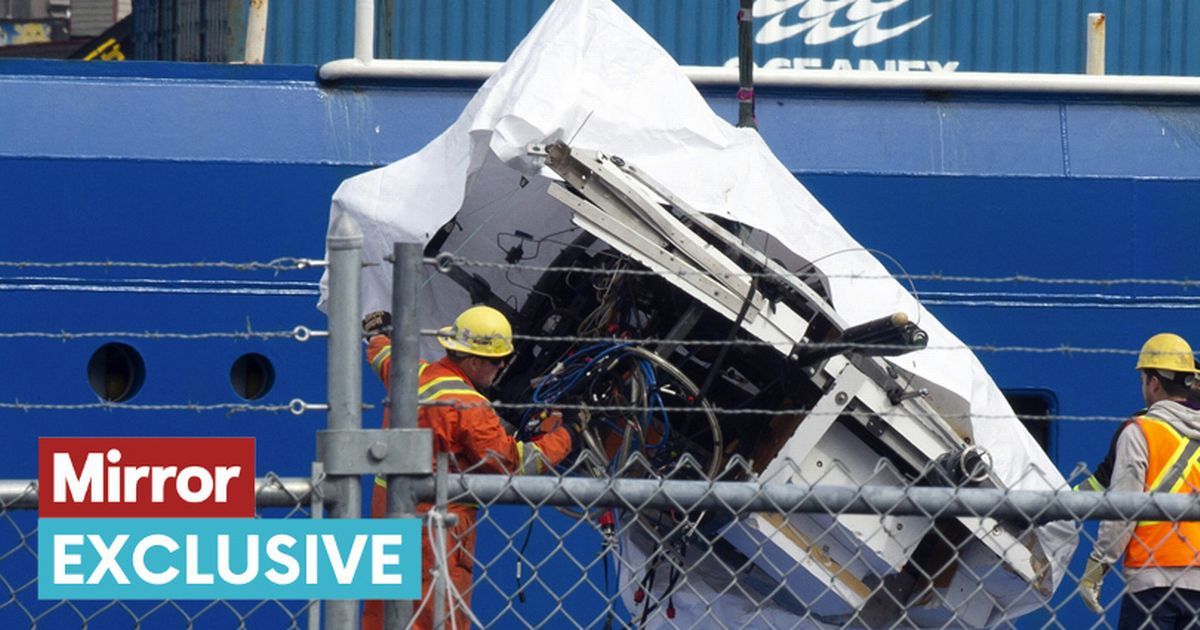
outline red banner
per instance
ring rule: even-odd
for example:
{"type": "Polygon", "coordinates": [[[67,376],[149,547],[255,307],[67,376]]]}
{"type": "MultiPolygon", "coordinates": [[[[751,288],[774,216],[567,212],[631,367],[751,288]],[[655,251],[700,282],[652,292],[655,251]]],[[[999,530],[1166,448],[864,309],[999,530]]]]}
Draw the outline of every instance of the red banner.
{"type": "Polygon", "coordinates": [[[39,518],[66,517],[220,517],[224,518],[253,517],[255,513],[255,458],[253,438],[39,438],[39,518]]]}

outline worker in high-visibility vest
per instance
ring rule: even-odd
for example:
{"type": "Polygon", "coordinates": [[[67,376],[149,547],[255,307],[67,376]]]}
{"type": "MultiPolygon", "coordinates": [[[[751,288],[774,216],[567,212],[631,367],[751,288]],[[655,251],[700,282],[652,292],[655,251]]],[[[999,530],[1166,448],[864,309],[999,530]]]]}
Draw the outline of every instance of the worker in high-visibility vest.
{"type": "MultiPolygon", "coordinates": [[[[418,427],[433,429],[434,454],[447,452],[450,472],[478,472],[509,474],[536,474],[566,458],[572,449],[573,431],[562,423],[560,414],[547,414],[539,435],[530,442],[519,441],[506,433],[489,400],[478,390],[490,387],[514,349],[510,322],[497,309],[477,305],[462,312],[451,326],[438,330],[437,338],[447,354],[435,363],[419,363],[418,392],[418,427]]],[[[457,517],[457,523],[448,527],[445,552],[451,587],[455,592],[447,623],[464,630],[471,627],[469,608],[473,581],[477,505],[451,502],[447,511],[457,517]]],[[[390,380],[392,343],[384,332],[390,328],[390,314],[381,311],[368,314],[363,321],[363,330],[370,338],[366,356],[373,370],[385,384],[390,380]]],[[[422,599],[414,603],[414,628],[432,628],[434,607],[444,602],[433,602],[431,573],[436,567],[437,559],[427,531],[422,531],[422,599]]],[[[364,607],[363,630],[382,629],[382,602],[370,601],[364,607]]],[[[386,514],[386,479],[377,478],[372,499],[372,516],[378,518],[386,514]]],[[[427,502],[417,504],[417,513],[426,514],[433,505],[427,502]]],[[[383,426],[388,428],[390,420],[385,412],[383,426]]]]}
{"type": "MultiPolygon", "coordinates": [[[[1187,398],[1197,375],[1191,346],[1180,336],[1164,332],[1148,339],[1139,353],[1137,366],[1147,410],[1124,424],[1117,439],[1109,487],[1110,491],[1200,493],[1200,405],[1187,398]]],[[[1164,627],[1184,627],[1195,620],[1200,607],[1200,522],[1154,521],[1103,521],[1079,585],[1080,597],[1096,614],[1105,612],[1100,600],[1101,585],[1109,568],[1124,556],[1125,591],[1118,624],[1119,628],[1164,627]]]]}
{"type": "MultiPolygon", "coordinates": [[[[1116,448],[1120,430],[1114,433],[1108,449],[1105,456],[1101,462],[1094,470],[1093,474],[1074,486],[1073,489],[1077,491],[1104,491],[1110,483],[1111,474],[1115,459],[1116,448]]],[[[1200,378],[1194,378],[1188,396],[1188,400],[1193,403],[1200,403],[1200,378]]],[[[1194,361],[1195,372],[1200,376],[1200,358],[1194,361]]],[[[1143,415],[1147,410],[1143,409],[1132,415],[1136,417],[1143,415]]]]}

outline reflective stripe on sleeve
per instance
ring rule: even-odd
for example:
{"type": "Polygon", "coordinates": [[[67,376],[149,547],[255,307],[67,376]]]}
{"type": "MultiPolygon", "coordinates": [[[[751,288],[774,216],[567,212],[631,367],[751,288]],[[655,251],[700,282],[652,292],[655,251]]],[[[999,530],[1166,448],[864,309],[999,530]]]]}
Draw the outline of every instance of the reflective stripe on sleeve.
{"type": "Polygon", "coordinates": [[[463,380],[452,377],[445,377],[432,381],[421,388],[418,393],[419,402],[428,403],[449,395],[459,395],[478,399],[481,403],[466,403],[470,405],[484,405],[488,404],[487,398],[467,385],[463,380]]]}
{"type": "Polygon", "coordinates": [[[377,375],[381,375],[383,367],[390,359],[391,355],[391,346],[389,345],[384,347],[379,353],[371,362],[372,369],[377,375]]]}
{"type": "Polygon", "coordinates": [[[465,381],[458,377],[454,376],[445,376],[432,379],[418,387],[418,396],[424,395],[427,391],[440,389],[444,384],[450,384],[462,388],[469,388],[465,381]]]}
{"type": "Polygon", "coordinates": [[[518,469],[513,473],[523,475],[538,474],[542,472],[542,451],[536,443],[516,441],[516,445],[518,457],[518,469]]]}

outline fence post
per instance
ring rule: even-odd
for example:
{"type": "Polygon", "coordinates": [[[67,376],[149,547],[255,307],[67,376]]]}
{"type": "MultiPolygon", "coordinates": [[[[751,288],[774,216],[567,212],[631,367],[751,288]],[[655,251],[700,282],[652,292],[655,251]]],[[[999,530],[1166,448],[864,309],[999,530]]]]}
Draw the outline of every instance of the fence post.
{"type": "MultiPolygon", "coordinates": [[[[391,369],[389,387],[389,414],[393,429],[415,429],[417,425],[418,400],[419,322],[417,306],[423,251],[422,245],[414,243],[395,243],[393,255],[393,287],[392,306],[393,320],[391,369]]],[[[411,475],[388,475],[388,504],[387,517],[392,518],[411,518],[415,516],[415,496],[411,475]]],[[[409,624],[413,610],[411,601],[390,600],[385,603],[385,628],[406,628],[409,624]]],[[[421,439],[415,435],[411,439],[421,439]]]]}
{"type": "MultiPolygon", "coordinates": [[[[311,469],[310,481],[312,488],[310,499],[310,511],[312,519],[324,519],[324,499],[322,488],[325,476],[323,462],[313,462],[311,469]]],[[[312,600],[309,605],[307,630],[321,630],[321,600],[312,600]]]]}
{"type": "MultiPolygon", "coordinates": [[[[448,455],[445,451],[437,453],[437,460],[435,482],[435,508],[440,514],[447,515],[448,499],[448,455]]],[[[441,630],[445,629],[445,618],[448,610],[440,604],[446,600],[448,581],[448,567],[439,567],[434,580],[434,593],[432,601],[436,603],[433,616],[434,628],[441,630]]]]}
{"type": "MultiPolygon", "coordinates": [[[[360,348],[361,344],[360,305],[362,232],[352,218],[344,214],[335,220],[327,237],[327,247],[329,254],[328,345],[327,376],[328,398],[328,427],[330,431],[354,431],[362,428],[362,388],[360,348]]],[[[361,479],[359,475],[328,475],[328,483],[337,499],[329,513],[332,518],[359,518],[361,514],[361,479]]],[[[328,630],[356,630],[360,627],[359,600],[330,600],[325,605],[325,625],[328,630]]]]}

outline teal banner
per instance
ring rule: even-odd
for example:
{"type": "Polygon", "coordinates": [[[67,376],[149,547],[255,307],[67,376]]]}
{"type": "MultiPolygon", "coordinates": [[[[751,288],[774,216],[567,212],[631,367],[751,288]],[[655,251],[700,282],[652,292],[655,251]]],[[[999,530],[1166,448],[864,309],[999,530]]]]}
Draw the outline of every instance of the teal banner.
{"type": "Polygon", "coordinates": [[[104,600],[319,599],[415,599],[420,597],[421,527],[418,519],[365,520],[183,519],[89,519],[50,518],[38,520],[38,594],[40,599],[104,600]]]}

